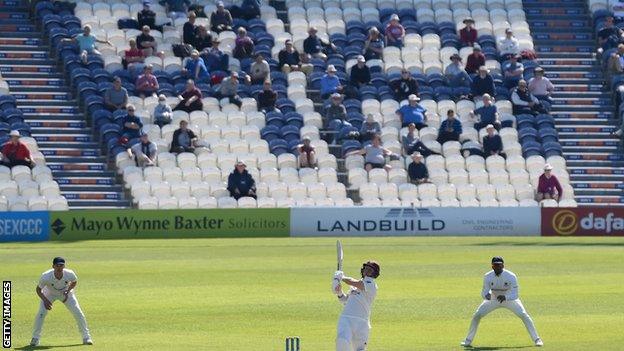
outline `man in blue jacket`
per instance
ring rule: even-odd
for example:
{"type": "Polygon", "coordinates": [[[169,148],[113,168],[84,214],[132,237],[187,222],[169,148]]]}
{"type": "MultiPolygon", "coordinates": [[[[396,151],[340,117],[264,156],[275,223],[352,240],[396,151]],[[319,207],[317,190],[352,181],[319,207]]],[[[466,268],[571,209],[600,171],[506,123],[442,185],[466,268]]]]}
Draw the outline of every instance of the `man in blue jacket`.
{"type": "Polygon", "coordinates": [[[229,190],[231,196],[237,200],[242,197],[251,197],[255,199],[257,198],[256,193],[255,181],[251,175],[247,172],[245,163],[241,161],[238,161],[235,166],[235,168],[228,178],[228,185],[227,189],[229,190]]]}
{"type": "Polygon", "coordinates": [[[437,140],[441,145],[448,141],[459,141],[459,137],[462,132],[462,126],[460,121],[455,118],[455,114],[453,110],[447,110],[447,119],[442,122],[439,129],[439,134],[437,140]]]}

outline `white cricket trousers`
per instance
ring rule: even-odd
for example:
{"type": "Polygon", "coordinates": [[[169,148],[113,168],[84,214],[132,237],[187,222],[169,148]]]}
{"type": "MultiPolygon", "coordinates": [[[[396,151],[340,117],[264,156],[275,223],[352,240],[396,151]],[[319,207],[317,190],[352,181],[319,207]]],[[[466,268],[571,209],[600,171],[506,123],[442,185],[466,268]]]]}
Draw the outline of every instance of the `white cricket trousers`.
{"type": "Polygon", "coordinates": [[[499,308],[505,308],[511,311],[523,321],[525,326],[533,341],[539,338],[533,322],[531,318],[526,311],[520,299],[513,300],[509,301],[507,300],[500,304],[492,295],[492,300],[484,300],[478,308],[473,316],[468,334],[465,340],[472,341],[477,331],[478,326],[482,317],[499,308]]]}
{"type": "MultiPolygon", "coordinates": [[[[67,301],[64,304],[74,317],[77,323],[79,330],[82,335],[83,339],[90,338],[90,334],[85,317],[73,292],[68,295],[67,301]]],[[[43,301],[40,301],[39,311],[38,312],[35,319],[33,334],[32,338],[40,339],[42,329],[45,317],[49,311],[45,307],[43,301]]],[[[54,295],[44,291],[43,294],[47,297],[50,302],[54,303],[54,301],[63,301],[64,296],[59,296],[55,294],[54,295]]]]}
{"type": "Polygon", "coordinates": [[[363,319],[345,316],[341,316],[338,322],[336,345],[336,351],[362,351],[366,350],[367,343],[369,335],[370,327],[369,322],[363,319]]]}

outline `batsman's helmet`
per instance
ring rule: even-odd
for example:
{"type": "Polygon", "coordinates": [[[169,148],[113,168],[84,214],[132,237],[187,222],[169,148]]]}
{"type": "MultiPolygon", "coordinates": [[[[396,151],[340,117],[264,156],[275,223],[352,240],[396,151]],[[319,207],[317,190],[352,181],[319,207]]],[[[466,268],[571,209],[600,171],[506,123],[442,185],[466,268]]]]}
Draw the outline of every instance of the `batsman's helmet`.
{"type": "Polygon", "coordinates": [[[363,271],[366,266],[367,268],[367,266],[373,269],[374,273],[373,271],[372,277],[374,278],[377,278],[380,274],[380,268],[379,264],[375,261],[368,261],[364,263],[363,262],[362,271],[363,271]]]}

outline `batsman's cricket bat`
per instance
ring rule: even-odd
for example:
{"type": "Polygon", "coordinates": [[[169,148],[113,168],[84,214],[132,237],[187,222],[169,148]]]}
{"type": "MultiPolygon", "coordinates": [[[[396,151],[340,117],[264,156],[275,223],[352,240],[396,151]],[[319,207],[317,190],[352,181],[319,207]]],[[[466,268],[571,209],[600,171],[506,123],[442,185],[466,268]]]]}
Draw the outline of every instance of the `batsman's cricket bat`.
{"type": "Polygon", "coordinates": [[[338,271],[342,271],[343,265],[343,249],[340,240],[337,240],[336,246],[337,250],[337,269],[338,271]]]}

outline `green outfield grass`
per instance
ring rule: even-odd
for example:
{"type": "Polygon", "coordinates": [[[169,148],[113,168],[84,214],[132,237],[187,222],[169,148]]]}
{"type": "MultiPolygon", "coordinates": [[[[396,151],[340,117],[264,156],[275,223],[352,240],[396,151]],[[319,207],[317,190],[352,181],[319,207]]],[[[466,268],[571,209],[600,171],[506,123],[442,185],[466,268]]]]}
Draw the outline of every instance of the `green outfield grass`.
{"type": "MultiPolygon", "coordinates": [[[[134,351],[153,350],[283,351],[285,336],[301,336],[303,351],[328,351],[334,348],[335,327],[341,306],[329,290],[336,263],[335,238],[233,239],[131,240],[9,244],[0,244],[0,278],[13,281],[13,345],[21,350],[28,343],[39,300],[33,292],[40,273],[50,267],[52,256],[63,255],[79,277],[77,295],[91,328],[95,346],[77,346],[81,339],[70,313],[58,301],[48,315],[39,349],[50,348],[134,351]]],[[[361,261],[371,258],[378,260],[382,268],[377,299],[373,309],[370,351],[461,350],[459,343],[465,335],[472,314],[481,300],[479,296],[483,273],[488,269],[492,255],[503,255],[509,269],[518,274],[521,297],[545,343],[544,350],[580,350],[603,351],[624,349],[624,239],[609,238],[344,238],[346,274],[358,276],[361,261]]],[[[498,310],[484,319],[474,342],[477,350],[517,349],[533,347],[521,321],[506,310],[498,310]]]]}

